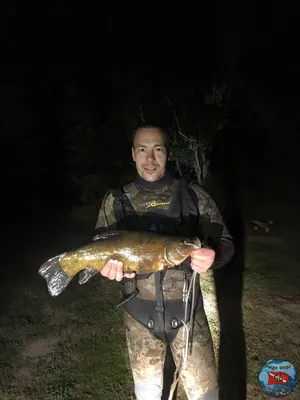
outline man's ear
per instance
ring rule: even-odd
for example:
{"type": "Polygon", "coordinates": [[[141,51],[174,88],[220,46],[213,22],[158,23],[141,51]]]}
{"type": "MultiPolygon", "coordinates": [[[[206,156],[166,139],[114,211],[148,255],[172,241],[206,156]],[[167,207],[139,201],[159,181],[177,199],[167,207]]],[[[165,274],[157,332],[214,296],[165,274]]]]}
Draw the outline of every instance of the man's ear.
{"type": "Polygon", "coordinates": [[[132,146],[132,158],[134,162],[136,161],[135,158],[134,152],[134,148],[132,146]]]}

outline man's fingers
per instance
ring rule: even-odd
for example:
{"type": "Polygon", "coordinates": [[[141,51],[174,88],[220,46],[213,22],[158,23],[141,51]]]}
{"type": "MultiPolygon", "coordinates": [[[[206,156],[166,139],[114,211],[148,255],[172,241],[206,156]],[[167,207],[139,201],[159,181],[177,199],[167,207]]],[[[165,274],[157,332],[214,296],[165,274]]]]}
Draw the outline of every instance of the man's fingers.
{"type": "Polygon", "coordinates": [[[118,261],[116,265],[116,278],[115,276],[116,281],[121,281],[123,277],[123,263],[120,261],[118,261]]]}
{"type": "Polygon", "coordinates": [[[211,253],[209,254],[197,255],[193,255],[191,258],[193,259],[202,261],[203,259],[203,261],[213,259],[215,255],[211,253]]]}
{"type": "Polygon", "coordinates": [[[109,273],[111,268],[111,262],[110,264],[111,259],[110,261],[106,263],[106,264],[102,269],[100,272],[101,275],[105,277],[107,277],[109,273]]]}
{"type": "Polygon", "coordinates": [[[117,260],[111,260],[110,263],[111,265],[110,270],[107,276],[110,280],[114,280],[116,279],[117,265],[117,260]]]}
{"type": "Polygon", "coordinates": [[[129,278],[134,278],[135,277],[135,273],[133,272],[131,273],[124,273],[124,277],[129,278]]]}
{"type": "Polygon", "coordinates": [[[190,264],[191,268],[195,268],[203,270],[207,269],[207,264],[201,264],[197,263],[197,264],[192,263],[190,264]]]}
{"type": "Polygon", "coordinates": [[[135,272],[129,273],[124,273],[123,270],[123,264],[121,261],[110,259],[100,272],[102,276],[106,277],[111,280],[122,281],[123,277],[130,278],[134,278],[135,276],[135,272]]]}
{"type": "Polygon", "coordinates": [[[190,265],[196,267],[204,267],[208,265],[208,264],[207,260],[197,260],[193,262],[193,260],[190,265]]]}
{"type": "Polygon", "coordinates": [[[191,264],[191,268],[195,271],[201,274],[207,272],[208,269],[207,266],[201,266],[193,264],[191,264]]]}
{"type": "Polygon", "coordinates": [[[191,258],[198,259],[209,259],[215,256],[215,251],[211,249],[207,248],[201,248],[203,249],[196,250],[191,253],[191,258]]]}

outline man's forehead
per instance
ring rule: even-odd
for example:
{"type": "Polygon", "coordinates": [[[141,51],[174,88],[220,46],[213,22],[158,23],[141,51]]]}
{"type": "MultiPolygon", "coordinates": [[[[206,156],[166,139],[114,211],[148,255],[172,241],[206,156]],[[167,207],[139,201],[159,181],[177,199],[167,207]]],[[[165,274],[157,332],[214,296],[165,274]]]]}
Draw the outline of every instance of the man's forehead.
{"type": "Polygon", "coordinates": [[[141,147],[154,146],[154,147],[158,146],[162,146],[166,147],[164,142],[162,141],[148,141],[144,140],[146,141],[136,141],[134,144],[135,147],[141,147]]]}
{"type": "Polygon", "coordinates": [[[140,145],[164,145],[164,136],[161,130],[160,130],[156,128],[144,128],[137,131],[137,132],[134,139],[134,144],[135,146],[140,145]]]}

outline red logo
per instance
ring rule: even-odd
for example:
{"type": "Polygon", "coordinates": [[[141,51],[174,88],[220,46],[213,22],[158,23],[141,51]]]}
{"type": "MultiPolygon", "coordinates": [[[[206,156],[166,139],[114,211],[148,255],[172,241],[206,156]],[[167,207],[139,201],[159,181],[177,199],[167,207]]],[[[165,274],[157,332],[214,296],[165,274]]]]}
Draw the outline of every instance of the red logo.
{"type": "Polygon", "coordinates": [[[268,381],[268,385],[279,384],[286,384],[289,378],[289,375],[283,372],[269,372],[268,375],[269,380],[268,381]]]}

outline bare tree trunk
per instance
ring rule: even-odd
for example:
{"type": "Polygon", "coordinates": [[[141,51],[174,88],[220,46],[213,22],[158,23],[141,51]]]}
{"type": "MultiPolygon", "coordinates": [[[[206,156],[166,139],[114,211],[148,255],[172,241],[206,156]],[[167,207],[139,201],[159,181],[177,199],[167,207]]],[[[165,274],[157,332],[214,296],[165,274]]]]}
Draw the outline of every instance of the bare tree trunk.
{"type": "Polygon", "coordinates": [[[195,160],[194,165],[195,171],[199,185],[203,184],[202,183],[202,169],[199,160],[198,153],[198,149],[196,149],[195,151],[194,149],[194,154],[195,160]]]}
{"type": "Polygon", "coordinates": [[[141,106],[139,106],[139,114],[142,122],[144,123],[145,121],[143,111],[141,106]]]}
{"type": "Polygon", "coordinates": [[[202,165],[203,173],[203,184],[205,184],[208,176],[209,164],[210,164],[208,159],[204,159],[203,166],[202,165]]]}
{"type": "Polygon", "coordinates": [[[177,159],[175,160],[176,164],[176,167],[180,176],[182,177],[182,171],[181,170],[179,161],[177,159]]]}

